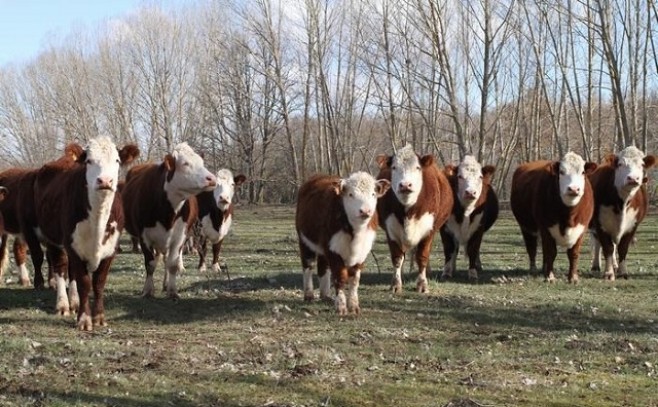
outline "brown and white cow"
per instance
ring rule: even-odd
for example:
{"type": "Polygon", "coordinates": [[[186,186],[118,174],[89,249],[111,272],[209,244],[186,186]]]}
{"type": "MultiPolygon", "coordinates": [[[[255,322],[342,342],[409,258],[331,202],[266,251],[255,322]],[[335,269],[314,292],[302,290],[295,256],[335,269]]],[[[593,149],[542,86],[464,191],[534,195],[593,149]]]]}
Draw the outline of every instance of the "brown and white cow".
{"type": "Polygon", "coordinates": [[[647,180],[646,170],[657,164],[654,155],[646,155],[636,147],[628,146],[617,155],[611,154],[606,158],[606,162],[598,167],[589,177],[594,193],[595,208],[593,217],[589,225],[592,236],[593,255],[592,260],[592,271],[600,271],[600,256],[602,248],[605,263],[604,279],[615,280],[616,274],[621,277],[628,278],[626,262],[627,253],[639,225],[646,215],[648,207],[648,195],[645,188],[647,180]],[[615,257],[616,251],[618,255],[618,261],[615,257]]]}
{"type": "Polygon", "coordinates": [[[298,236],[303,273],[304,299],[309,302],[314,299],[312,273],[313,263],[317,261],[317,270],[320,280],[320,294],[323,299],[330,299],[330,290],[329,269],[335,292],[335,305],[337,313],[343,316],[349,312],[359,313],[358,285],[365,260],[370,252],[375,239],[378,220],[376,211],[377,199],[385,193],[391,184],[386,180],[376,180],[366,172],[357,172],[344,179],[335,176],[323,175],[313,176],[301,186],[298,195],[296,214],[296,229],[298,236]],[[347,283],[347,296],[344,291],[347,283]]]}
{"type": "Polygon", "coordinates": [[[221,169],[216,173],[217,185],[213,191],[204,191],[197,195],[196,198],[198,205],[198,217],[197,221],[198,233],[196,245],[198,246],[199,262],[198,267],[199,271],[205,271],[205,257],[207,250],[207,241],[211,243],[213,256],[211,266],[213,271],[220,272],[219,257],[219,253],[224,239],[231,227],[234,208],[232,201],[235,193],[235,187],[240,185],[246,181],[246,177],[242,174],[235,176],[229,169],[221,169]]]}
{"type": "Polygon", "coordinates": [[[67,316],[69,309],[78,310],[77,325],[80,330],[92,330],[94,325],[105,326],[104,305],[104,288],[109,270],[115,254],[116,244],[124,224],[120,195],[117,191],[119,168],[133,161],[139,154],[139,149],[134,144],[128,144],[119,151],[110,138],[104,136],[91,139],[83,153],[77,159],[78,165],[71,166],[66,163],[55,162],[44,165],[37,173],[34,190],[38,226],[37,233],[46,246],[48,256],[57,278],[57,311],[67,316]],[[89,298],[92,288],[95,299],[93,309],[90,308],[89,298]],[[69,297],[67,297],[65,278],[67,268],[69,279],[69,297]]]}
{"type": "Polygon", "coordinates": [[[484,233],[490,229],[497,219],[499,210],[498,198],[490,182],[496,167],[490,165],[482,166],[473,155],[466,155],[456,167],[451,165],[446,167],[444,171],[452,188],[454,205],[452,212],[448,220],[440,229],[445,258],[445,264],[441,279],[444,280],[452,277],[453,273],[456,269],[456,262],[460,246],[464,247],[468,257],[469,265],[468,276],[470,280],[477,280],[479,272],[483,272],[480,257],[480,247],[483,239],[484,233]]]}
{"type": "Polygon", "coordinates": [[[391,287],[394,292],[400,292],[402,287],[401,271],[407,251],[416,247],[416,261],[419,271],[416,288],[420,292],[428,292],[426,272],[434,235],[448,219],[453,207],[453,194],[445,174],[436,166],[434,155],[418,156],[408,144],[391,156],[381,155],[376,158],[381,170],[377,179],[388,179],[391,183],[391,189],[379,199],[377,207],[381,225],[385,229],[392,262],[395,269],[391,287]]]}
{"type": "MultiPolygon", "coordinates": [[[[23,286],[30,285],[29,273],[26,264],[28,249],[34,266],[34,288],[41,289],[45,287],[45,282],[41,270],[44,257],[44,253],[36,233],[37,223],[36,206],[34,196],[34,185],[39,169],[11,168],[0,173],[0,185],[6,186],[11,192],[4,201],[0,202],[0,212],[4,218],[5,226],[2,242],[0,246],[0,264],[4,267],[8,262],[8,234],[15,235],[13,251],[20,281],[23,286]]],[[[74,142],[65,147],[64,154],[50,164],[68,168],[77,165],[77,160],[84,151],[82,147],[74,142]]],[[[52,289],[55,283],[51,267],[49,273],[49,284],[52,289]]]]}
{"type": "Polygon", "coordinates": [[[513,214],[520,226],[530,263],[530,272],[536,272],[537,237],[541,236],[543,255],[543,270],[546,280],[550,282],[555,281],[553,266],[557,251],[557,245],[567,248],[567,256],[569,260],[569,281],[575,284],[578,280],[578,271],[577,264],[583,239],[594,210],[594,196],[587,174],[596,168],[596,164],[584,161],[580,155],[568,151],[560,161],[535,161],[520,165],[514,172],[512,181],[510,203],[513,214]]]}
{"type": "Polygon", "coordinates": [[[161,164],[145,164],[133,167],[127,174],[123,194],[123,201],[126,220],[126,230],[133,236],[139,238],[146,270],[146,277],[142,296],[154,297],[154,288],[153,275],[160,257],[164,255],[166,272],[163,287],[166,287],[167,295],[171,298],[177,299],[176,276],[183,269],[182,248],[192,223],[196,219],[197,209],[196,200],[189,198],[203,191],[212,191],[216,185],[216,177],[205,168],[203,160],[187,143],[179,143],[171,153],[166,155],[161,164]]]}

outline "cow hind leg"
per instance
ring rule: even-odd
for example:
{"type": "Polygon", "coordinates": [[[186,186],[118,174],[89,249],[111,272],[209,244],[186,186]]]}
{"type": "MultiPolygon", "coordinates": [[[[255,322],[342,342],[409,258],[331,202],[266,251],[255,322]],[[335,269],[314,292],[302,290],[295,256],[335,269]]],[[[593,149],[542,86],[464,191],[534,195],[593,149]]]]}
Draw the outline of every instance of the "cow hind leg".
{"type": "Polygon", "coordinates": [[[522,230],[522,234],[528,256],[529,256],[529,271],[532,275],[537,273],[536,260],[538,243],[537,240],[538,239],[537,234],[529,231],[522,230]]]}
{"type": "Polygon", "coordinates": [[[482,267],[480,259],[480,249],[483,235],[480,233],[475,233],[467,243],[466,251],[469,263],[468,277],[470,281],[475,282],[478,280],[478,272],[482,273],[482,267]]]}
{"type": "MultiPolygon", "coordinates": [[[[14,241],[13,248],[13,252],[16,263],[19,273],[20,284],[24,287],[30,286],[31,284],[29,275],[28,270],[26,265],[28,248],[26,243],[17,236],[14,241]]],[[[6,255],[4,259],[7,259],[6,255]]]]}
{"type": "Polygon", "coordinates": [[[144,242],[140,242],[144,259],[146,274],[144,285],[142,293],[142,297],[149,298],[153,298],[155,295],[155,289],[153,277],[157,264],[157,259],[154,250],[146,245],[144,242]]]}
{"type": "Polygon", "coordinates": [[[594,273],[600,273],[601,253],[601,245],[595,233],[591,231],[590,236],[591,253],[592,257],[590,270],[594,273]]]}
{"type": "MultiPolygon", "coordinates": [[[[314,293],[313,278],[313,269],[315,265],[317,255],[304,244],[300,242],[299,246],[300,248],[300,255],[303,272],[303,283],[304,301],[308,302],[313,301],[315,297],[314,293]]],[[[320,267],[318,262],[318,273],[320,273],[320,267]]]]}
{"type": "Polygon", "coordinates": [[[2,234],[0,244],[0,281],[1,281],[9,263],[8,258],[8,244],[7,242],[8,238],[8,234],[2,234]]]}

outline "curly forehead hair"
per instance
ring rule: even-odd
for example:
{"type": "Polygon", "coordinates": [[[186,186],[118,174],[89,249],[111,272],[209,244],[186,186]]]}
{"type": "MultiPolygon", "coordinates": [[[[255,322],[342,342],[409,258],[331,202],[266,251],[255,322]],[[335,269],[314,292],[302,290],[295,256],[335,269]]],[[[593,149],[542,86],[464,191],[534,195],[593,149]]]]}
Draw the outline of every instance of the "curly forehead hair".
{"type": "Polygon", "coordinates": [[[413,148],[410,144],[406,144],[405,146],[399,149],[396,153],[394,157],[395,160],[399,162],[409,162],[409,161],[417,159],[417,156],[413,148]]]}
{"type": "Polygon", "coordinates": [[[628,146],[617,155],[622,160],[631,162],[634,161],[640,161],[644,159],[645,155],[641,150],[634,146],[628,146]]]}
{"type": "Polygon", "coordinates": [[[114,143],[109,136],[100,136],[89,140],[87,147],[87,151],[93,154],[106,155],[112,152],[116,152],[116,147],[114,143]]]}
{"type": "Polygon", "coordinates": [[[360,171],[361,172],[356,172],[350,175],[348,178],[344,179],[344,186],[348,188],[353,191],[360,193],[367,193],[375,190],[376,181],[371,175],[366,172],[360,171]]]}
{"type": "Polygon", "coordinates": [[[580,170],[584,168],[585,162],[581,156],[574,152],[570,151],[564,155],[561,161],[560,160],[560,165],[565,168],[568,172],[580,170]]]}
{"type": "Polygon", "coordinates": [[[482,171],[482,166],[473,155],[466,155],[462,160],[459,166],[461,171],[470,172],[474,172],[472,173],[478,172],[478,173],[482,171]]]}
{"type": "Polygon", "coordinates": [[[231,171],[227,169],[221,169],[217,172],[216,177],[219,180],[228,180],[232,181],[233,179],[233,175],[231,171]]]}

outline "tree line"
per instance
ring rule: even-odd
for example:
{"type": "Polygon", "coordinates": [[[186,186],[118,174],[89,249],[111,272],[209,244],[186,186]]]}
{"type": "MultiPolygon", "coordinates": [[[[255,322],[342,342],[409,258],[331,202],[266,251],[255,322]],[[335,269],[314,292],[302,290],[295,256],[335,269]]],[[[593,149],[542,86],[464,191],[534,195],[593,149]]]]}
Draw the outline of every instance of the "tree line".
{"type": "Polygon", "coordinates": [[[554,159],[572,149],[590,161],[600,162],[608,154],[633,143],[645,152],[658,153],[658,8],[655,0],[260,0],[249,1],[205,0],[171,10],[153,4],[93,27],[83,27],[50,41],[32,61],[0,67],[0,151],[5,166],[37,166],[58,155],[65,143],[109,133],[117,143],[137,142],[146,160],[158,160],[179,141],[186,141],[203,153],[210,169],[228,167],[249,177],[241,197],[252,203],[294,201],[297,188],[311,173],[323,172],[345,175],[358,169],[376,173],[375,157],[411,142],[419,152],[435,154],[441,164],[454,163],[468,153],[497,168],[493,186],[506,198],[512,170],[521,162],[536,159],[554,159]]]}

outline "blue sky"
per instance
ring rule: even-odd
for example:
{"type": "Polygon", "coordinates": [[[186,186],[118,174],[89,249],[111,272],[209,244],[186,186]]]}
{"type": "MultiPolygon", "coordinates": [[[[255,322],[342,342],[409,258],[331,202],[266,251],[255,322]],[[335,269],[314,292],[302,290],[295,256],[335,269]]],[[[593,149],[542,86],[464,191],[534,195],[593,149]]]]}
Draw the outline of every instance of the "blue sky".
{"type": "Polygon", "coordinates": [[[145,4],[162,4],[165,9],[167,5],[185,3],[184,0],[147,1],[141,0],[0,0],[0,67],[13,63],[21,64],[34,59],[48,42],[48,38],[52,36],[62,38],[69,34],[73,28],[85,27],[90,30],[106,20],[123,16],[145,4]]]}

